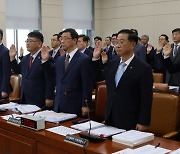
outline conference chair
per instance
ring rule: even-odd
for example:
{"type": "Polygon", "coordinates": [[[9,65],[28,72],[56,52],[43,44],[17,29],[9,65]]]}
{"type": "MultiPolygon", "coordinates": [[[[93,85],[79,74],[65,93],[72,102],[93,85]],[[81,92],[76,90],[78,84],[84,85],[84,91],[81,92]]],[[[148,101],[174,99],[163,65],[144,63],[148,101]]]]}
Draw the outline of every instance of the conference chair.
{"type": "Polygon", "coordinates": [[[163,74],[161,73],[153,73],[154,84],[155,83],[163,83],[163,74]]]}
{"type": "Polygon", "coordinates": [[[11,75],[10,79],[10,83],[12,87],[12,92],[10,92],[9,97],[9,101],[15,102],[19,102],[20,101],[20,97],[21,85],[21,75],[11,75]]]}
{"type": "Polygon", "coordinates": [[[153,83],[153,90],[167,91],[169,90],[169,88],[168,84],[162,83],[153,83]]]}
{"type": "Polygon", "coordinates": [[[106,97],[107,93],[106,89],[106,85],[105,81],[101,81],[103,82],[99,82],[96,84],[96,88],[95,101],[95,107],[94,120],[98,121],[99,122],[105,121],[104,120],[105,116],[106,104],[106,97]]]}
{"type": "Polygon", "coordinates": [[[158,93],[154,92],[153,95],[152,109],[151,116],[151,122],[148,132],[152,132],[153,133],[157,136],[159,136],[167,138],[173,138],[176,134],[177,136],[179,129],[180,131],[180,106],[179,97],[180,96],[166,93],[158,93]]]}

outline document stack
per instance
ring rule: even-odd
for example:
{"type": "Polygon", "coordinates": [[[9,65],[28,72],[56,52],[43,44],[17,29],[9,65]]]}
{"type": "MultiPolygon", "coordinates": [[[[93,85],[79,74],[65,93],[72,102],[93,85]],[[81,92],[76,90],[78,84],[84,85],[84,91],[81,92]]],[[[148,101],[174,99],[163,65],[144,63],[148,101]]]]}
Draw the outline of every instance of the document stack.
{"type": "Polygon", "coordinates": [[[139,145],[146,142],[150,141],[154,139],[154,134],[151,133],[143,132],[135,130],[129,130],[131,131],[127,131],[123,133],[112,136],[113,141],[116,142],[132,147],[139,145]]]}

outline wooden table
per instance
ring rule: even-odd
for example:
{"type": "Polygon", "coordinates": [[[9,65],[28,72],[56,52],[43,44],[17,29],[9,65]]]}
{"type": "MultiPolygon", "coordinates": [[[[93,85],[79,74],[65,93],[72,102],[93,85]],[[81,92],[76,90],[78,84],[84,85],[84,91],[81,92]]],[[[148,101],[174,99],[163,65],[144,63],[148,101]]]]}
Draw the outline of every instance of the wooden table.
{"type": "MultiPolygon", "coordinates": [[[[89,143],[87,147],[84,149],[75,145],[65,142],[64,139],[65,137],[53,133],[46,130],[38,131],[36,131],[29,129],[13,125],[8,123],[0,117],[0,154],[62,154],[73,153],[78,154],[85,153],[89,154],[102,153],[110,153],[118,151],[128,147],[121,144],[113,142],[112,141],[108,139],[103,142],[97,143],[89,143]]],[[[169,140],[163,138],[155,137],[156,138],[152,141],[149,142],[145,144],[148,144],[157,145],[159,142],[161,147],[169,149],[174,150],[180,147],[180,142],[169,140]]],[[[59,124],[47,123],[46,124],[46,128],[49,128],[54,127],[59,125],[63,125],[68,127],[72,125],[72,119],[71,121],[67,121],[59,124]]]]}

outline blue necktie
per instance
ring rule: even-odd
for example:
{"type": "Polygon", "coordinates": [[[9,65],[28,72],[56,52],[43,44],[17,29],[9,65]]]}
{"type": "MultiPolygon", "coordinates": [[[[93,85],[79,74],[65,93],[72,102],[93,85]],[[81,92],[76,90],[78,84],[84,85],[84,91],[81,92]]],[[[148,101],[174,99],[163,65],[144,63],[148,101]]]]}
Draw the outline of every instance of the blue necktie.
{"type": "Polygon", "coordinates": [[[122,62],[121,62],[119,67],[120,67],[117,72],[115,78],[116,88],[124,72],[124,68],[126,65],[126,63],[122,62]]]}

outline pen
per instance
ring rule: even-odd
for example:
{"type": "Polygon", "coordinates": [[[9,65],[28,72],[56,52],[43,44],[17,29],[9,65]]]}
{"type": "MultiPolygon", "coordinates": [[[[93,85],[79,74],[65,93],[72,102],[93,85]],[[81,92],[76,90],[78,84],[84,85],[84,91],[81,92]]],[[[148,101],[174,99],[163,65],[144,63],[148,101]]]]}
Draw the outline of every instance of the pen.
{"type": "Polygon", "coordinates": [[[154,147],[156,148],[160,146],[160,143],[159,143],[154,147]]]}

